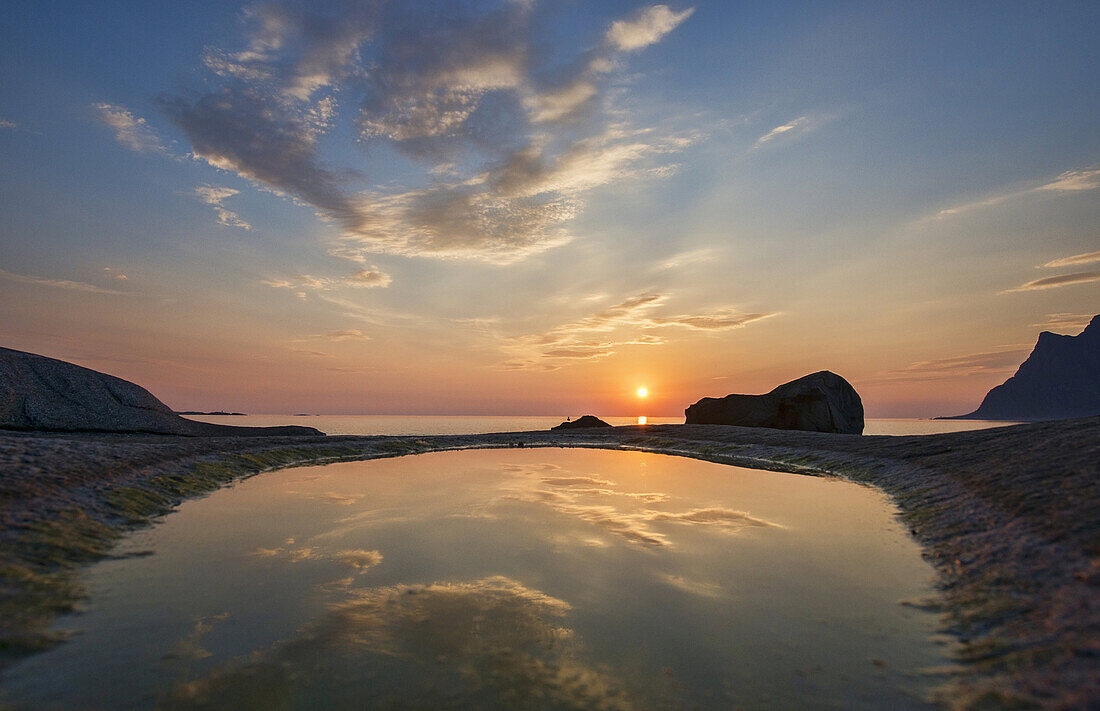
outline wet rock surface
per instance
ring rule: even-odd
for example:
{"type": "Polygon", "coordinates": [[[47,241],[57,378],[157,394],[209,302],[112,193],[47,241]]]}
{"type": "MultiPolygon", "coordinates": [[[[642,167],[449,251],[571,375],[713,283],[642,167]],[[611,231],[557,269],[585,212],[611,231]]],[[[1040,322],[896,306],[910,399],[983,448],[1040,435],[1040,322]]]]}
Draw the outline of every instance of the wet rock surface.
{"type": "Polygon", "coordinates": [[[877,486],[889,494],[938,573],[942,599],[928,603],[944,612],[944,628],[954,640],[958,663],[940,700],[950,708],[1093,708],[1100,704],[1100,667],[1096,664],[1100,617],[1100,417],[932,435],[851,437],[822,433],[707,425],[660,425],[594,428],[577,431],[417,437],[183,437],[117,434],[0,432],[0,651],[0,665],[49,643],[48,622],[79,599],[76,566],[106,555],[125,530],[171,510],[179,502],[239,478],[272,468],[478,447],[573,446],[652,451],[747,467],[844,478],[877,486]]]}

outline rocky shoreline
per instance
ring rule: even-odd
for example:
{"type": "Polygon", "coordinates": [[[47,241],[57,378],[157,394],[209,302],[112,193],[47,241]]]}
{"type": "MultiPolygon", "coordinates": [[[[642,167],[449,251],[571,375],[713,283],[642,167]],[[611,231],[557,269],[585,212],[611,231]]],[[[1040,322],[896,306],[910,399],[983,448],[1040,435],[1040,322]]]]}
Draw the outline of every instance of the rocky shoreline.
{"type": "Polygon", "coordinates": [[[233,480],[276,468],[466,448],[568,446],[652,451],[742,466],[844,478],[882,488],[895,500],[902,518],[939,574],[941,598],[927,604],[943,611],[945,631],[955,636],[957,663],[937,700],[950,708],[1084,708],[1100,704],[1100,417],[967,432],[903,437],[841,435],[709,425],[664,425],[476,435],[409,437],[185,437],[157,435],[0,432],[0,666],[57,642],[47,629],[56,616],[74,608],[81,596],[77,572],[81,565],[107,556],[124,533],[170,511],[182,500],[209,492],[233,480]]]}

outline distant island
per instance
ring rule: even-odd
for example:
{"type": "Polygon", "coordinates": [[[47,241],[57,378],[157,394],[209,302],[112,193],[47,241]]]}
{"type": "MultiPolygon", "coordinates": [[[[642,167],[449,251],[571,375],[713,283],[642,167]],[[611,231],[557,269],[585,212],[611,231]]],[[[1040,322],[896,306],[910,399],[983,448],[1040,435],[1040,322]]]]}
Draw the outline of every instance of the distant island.
{"type": "Polygon", "coordinates": [[[176,414],[181,415],[198,415],[221,416],[244,416],[248,413],[220,411],[176,411],[176,414]]]}
{"type": "Polygon", "coordinates": [[[1080,334],[1073,336],[1042,332],[1032,352],[1011,378],[989,391],[978,408],[969,414],[937,418],[942,419],[966,419],[1040,421],[1094,416],[1100,414],[1100,315],[1096,315],[1080,334]]]}

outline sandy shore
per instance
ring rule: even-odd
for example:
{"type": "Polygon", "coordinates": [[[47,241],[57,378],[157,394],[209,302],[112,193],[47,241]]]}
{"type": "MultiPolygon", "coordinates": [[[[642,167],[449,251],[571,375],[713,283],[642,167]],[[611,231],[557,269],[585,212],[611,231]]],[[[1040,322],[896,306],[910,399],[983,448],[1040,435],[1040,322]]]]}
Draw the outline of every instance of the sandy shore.
{"type": "Polygon", "coordinates": [[[120,535],[169,511],[185,498],[208,492],[237,478],[280,467],[466,448],[525,446],[579,446],[646,450],[751,467],[844,478],[877,486],[891,495],[940,577],[941,599],[927,603],[943,611],[945,631],[957,637],[957,665],[939,699],[952,708],[1084,708],[1100,706],[1100,416],[1087,419],[935,435],[898,437],[837,435],[701,425],[666,425],[575,431],[417,437],[192,438],[146,435],[0,433],[0,665],[57,642],[47,631],[50,621],[76,604],[82,593],[75,573],[81,565],[109,555],[120,535]]]}

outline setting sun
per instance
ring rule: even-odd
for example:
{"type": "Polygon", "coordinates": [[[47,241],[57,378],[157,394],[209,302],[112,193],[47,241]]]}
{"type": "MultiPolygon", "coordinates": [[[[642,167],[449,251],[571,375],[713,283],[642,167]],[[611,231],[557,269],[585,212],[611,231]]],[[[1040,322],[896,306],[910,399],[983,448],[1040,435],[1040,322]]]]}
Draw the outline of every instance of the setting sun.
{"type": "Polygon", "coordinates": [[[644,398],[648,395],[648,391],[646,388],[642,387],[637,389],[636,393],[638,397],[644,398]]]}

